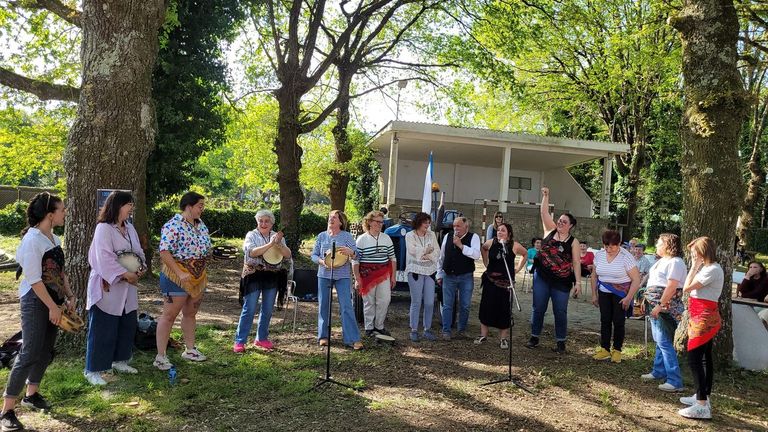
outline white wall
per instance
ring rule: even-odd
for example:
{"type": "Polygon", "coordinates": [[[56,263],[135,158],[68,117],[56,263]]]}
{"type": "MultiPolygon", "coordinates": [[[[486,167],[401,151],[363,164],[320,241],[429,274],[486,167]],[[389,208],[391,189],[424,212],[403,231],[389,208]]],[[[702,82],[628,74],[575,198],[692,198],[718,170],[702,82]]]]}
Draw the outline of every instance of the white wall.
{"type": "MultiPolygon", "coordinates": [[[[435,163],[434,170],[435,180],[439,183],[442,192],[446,192],[446,202],[473,204],[475,199],[499,199],[499,193],[501,168],[491,168],[457,164],[435,163]]],[[[424,179],[426,171],[426,161],[400,160],[397,169],[397,198],[418,200],[422,198],[424,179]]],[[[520,191],[520,200],[524,202],[538,202],[540,198],[541,176],[540,172],[515,169],[510,169],[510,176],[531,178],[531,190],[520,191]]],[[[381,191],[382,197],[386,197],[386,188],[388,173],[388,157],[377,158],[382,166],[382,180],[384,187],[381,191]]],[[[518,201],[518,190],[510,189],[508,193],[508,201],[518,201]]]]}
{"type": "Polygon", "coordinates": [[[550,201],[556,208],[565,210],[577,217],[592,217],[592,201],[589,196],[570,174],[563,168],[553,170],[546,171],[543,173],[543,184],[550,188],[551,193],[550,197],[550,201]]]}

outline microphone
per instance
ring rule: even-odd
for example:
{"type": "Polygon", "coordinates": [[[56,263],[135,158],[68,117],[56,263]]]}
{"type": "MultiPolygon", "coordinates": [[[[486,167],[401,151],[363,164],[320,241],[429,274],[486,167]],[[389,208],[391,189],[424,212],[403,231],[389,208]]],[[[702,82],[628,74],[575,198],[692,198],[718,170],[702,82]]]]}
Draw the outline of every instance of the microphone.
{"type": "Polygon", "coordinates": [[[334,260],[335,260],[336,252],[336,243],[334,240],[332,243],[331,255],[331,259],[334,260]]]}

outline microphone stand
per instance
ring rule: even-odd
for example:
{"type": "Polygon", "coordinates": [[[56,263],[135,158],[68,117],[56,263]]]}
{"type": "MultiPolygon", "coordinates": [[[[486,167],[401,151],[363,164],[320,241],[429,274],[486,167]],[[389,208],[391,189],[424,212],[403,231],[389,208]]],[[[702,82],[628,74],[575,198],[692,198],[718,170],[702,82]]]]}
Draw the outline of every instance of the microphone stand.
{"type": "Polygon", "coordinates": [[[320,381],[308,390],[311,391],[319,389],[324,384],[329,383],[334,384],[357,391],[359,390],[349,385],[340,382],[333,379],[330,372],[331,346],[331,325],[332,309],[333,291],[336,285],[333,277],[334,271],[333,261],[335,260],[336,254],[336,243],[334,240],[332,244],[331,257],[332,262],[331,269],[331,282],[329,292],[328,306],[327,308],[328,318],[327,322],[328,342],[326,346],[326,369],[324,377],[320,376],[320,381]]]}
{"type": "Polygon", "coordinates": [[[513,311],[513,300],[516,302],[518,311],[522,311],[515,290],[515,281],[511,274],[507,261],[507,254],[505,244],[500,242],[502,249],[502,254],[503,260],[510,283],[508,288],[509,302],[509,332],[508,355],[508,372],[507,377],[481,384],[481,386],[486,386],[506,382],[510,382],[519,388],[531,394],[535,394],[531,390],[526,387],[520,382],[518,377],[513,376],[512,371],[512,345],[511,341],[512,329],[514,323],[512,315],[513,311]]]}

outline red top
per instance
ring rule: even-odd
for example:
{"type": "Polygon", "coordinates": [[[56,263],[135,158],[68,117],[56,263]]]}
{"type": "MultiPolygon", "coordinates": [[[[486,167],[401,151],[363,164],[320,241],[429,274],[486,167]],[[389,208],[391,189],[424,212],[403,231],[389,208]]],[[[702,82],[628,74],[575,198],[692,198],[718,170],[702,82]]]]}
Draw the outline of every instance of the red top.
{"type": "Polygon", "coordinates": [[[591,251],[587,251],[585,255],[580,257],[580,261],[583,266],[593,265],[594,261],[594,255],[591,251]]]}

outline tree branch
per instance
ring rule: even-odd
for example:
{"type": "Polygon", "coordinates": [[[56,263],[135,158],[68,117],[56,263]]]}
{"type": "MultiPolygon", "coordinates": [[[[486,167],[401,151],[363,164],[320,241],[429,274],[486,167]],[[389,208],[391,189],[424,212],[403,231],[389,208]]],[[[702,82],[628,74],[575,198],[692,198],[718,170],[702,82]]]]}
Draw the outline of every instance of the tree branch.
{"type": "Polygon", "coordinates": [[[17,74],[10,70],[0,67],[0,84],[18,90],[33,94],[42,100],[57,100],[79,102],[80,89],[72,86],[54,84],[22,76],[17,74]]]}
{"type": "Polygon", "coordinates": [[[50,11],[64,20],[78,27],[81,27],[81,17],[82,13],[78,10],[67,5],[58,0],[30,0],[26,1],[8,1],[9,5],[17,8],[36,9],[38,10],[43,9],[50,11]]]}

